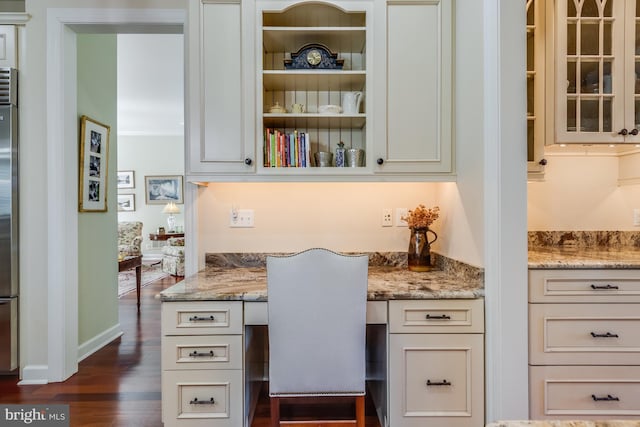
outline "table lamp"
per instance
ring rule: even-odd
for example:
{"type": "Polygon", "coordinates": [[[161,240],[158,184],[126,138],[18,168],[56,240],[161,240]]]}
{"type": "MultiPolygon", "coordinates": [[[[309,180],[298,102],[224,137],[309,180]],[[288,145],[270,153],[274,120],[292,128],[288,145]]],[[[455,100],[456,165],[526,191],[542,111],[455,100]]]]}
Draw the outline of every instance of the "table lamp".
{"type": "Polygon", "coordinates": [[[174,202],[170,202],[164,207],[163,212],[169,214],[168,219],[167,217],[168,231],[170,232],[174,232],[175,230],[175,223],[176,221],[175,214],[180,213],[180,210],[174,202]]]}

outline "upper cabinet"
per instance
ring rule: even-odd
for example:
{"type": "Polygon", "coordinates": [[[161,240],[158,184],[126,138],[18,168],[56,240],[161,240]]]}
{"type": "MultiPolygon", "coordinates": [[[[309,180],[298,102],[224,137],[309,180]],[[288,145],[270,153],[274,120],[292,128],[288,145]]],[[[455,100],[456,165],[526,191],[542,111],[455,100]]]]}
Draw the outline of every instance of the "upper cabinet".
{"type": "Polygon", "coordinates": [[[0,67],[5,67],[18,68],[18,59],[17,36],[17,28],[13,25],[0,25],[0,67]]]}
{"type": "Polygon", "coordinates": [[[546,135],[545,120],[546,101],[545,90],[545,77],[546,49],[545,42],[546,6],[544,0],[525,0],[526,12],[527,57],[526,62],[527,90],[527,149],[528,175],[529,179],[543,178],[545,162],[544,156],[544,144],[546,135]]]}
{"type": "Polygon", "coordinates": [[[556,99],[556,140],[548,143],[639,143],[640,111],[640,29],[639,12],[636,0],[557,0],[556,5],[556,62],[555,77],[556,99]]]}
{"type": "Polygon", "coordinates": [[[251,54],[253,43],[253,17],[245,2],[238,0],[189,0],[189,45],[187,51],[187,88],[189,95],[189,130],[187,134],[187,144],[186,169],[188,178],[216,174],[246,175],[255,173],[255,158],[254,123],[255,99],[253,58],[251,54]]]}
{"type": "Polygon", "coordinates": [[[428,1],[416,0],[388,0],[376,11],[376,79],[382,87],[376,87],[376,114],[374,170],[378,174],[427,173],[452,174],[454,170],[454,157],[452,132],[453,96],[452,68],[453,46],[453,0],[428,1]]]}
{"type": "Polygon", "coordinates": [[[190,95],[187,172],[188,180],[286,180],[376,180],[381,179],[454,180],[454,146],[452,134],[453,90],[452,74],[453,42],[452,0],[352,0],[348,1],[234,0],[189,0],[188,90],[190,95]]]}

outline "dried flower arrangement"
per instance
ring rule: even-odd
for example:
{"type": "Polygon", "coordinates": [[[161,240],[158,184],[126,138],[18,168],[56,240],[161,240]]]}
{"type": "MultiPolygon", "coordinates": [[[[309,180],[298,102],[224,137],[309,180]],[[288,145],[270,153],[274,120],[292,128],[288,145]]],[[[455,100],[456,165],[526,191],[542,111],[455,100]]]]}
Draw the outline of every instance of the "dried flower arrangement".
{"type": "Polygon", "coordinates": [[[408,211],[408,215],[401,218],[401,219],[407,222],[409,228],[426,228],[434,222],[439,216],[439,207],[437,206],[427,209],[423,204],[419,204],[415,209],[408,211]]]}

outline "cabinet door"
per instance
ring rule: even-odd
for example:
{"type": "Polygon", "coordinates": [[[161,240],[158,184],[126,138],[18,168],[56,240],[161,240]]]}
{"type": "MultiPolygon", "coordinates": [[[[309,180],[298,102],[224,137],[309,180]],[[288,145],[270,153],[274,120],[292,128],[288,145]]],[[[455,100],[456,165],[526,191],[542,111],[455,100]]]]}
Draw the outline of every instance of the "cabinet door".
{"type": "Polygon", "coordinates": [[[190,74],[188,82],[191,92],[193,115],[188,140],[188,174],[202,174],[211,173],[240,174],[253,173],[255,169],[253,129],[254,94],[251,61],[251,22],[246,3],[239,0],[191,0],[190,19],[194,23],[190,31],[189,59],[190,69],[198,71],[190,74]]]}
{"type": "Polygon", "coordinates": [[[636,2],[627,0],[594,1],[561,0],[556,3],[557,41],[556,79],[557,123],[556,134],[558,142],[581,143],[611,143],[634,142],[639,140],[636,123],[640,122],[640,116],[636,117],[636,47],[636,2]]]}
{"type": "Polygon", "coordinates": [[[390,406],[390,425],[411,427],[416,426],[484,426],[483,341],[483,334],[390,334],[389,358],[390,362],[389,386],[390,406]]]}
{"type": "Polygon", "coordinates": [[[13,25],[0,25],[0,67],[8,67],[17,68],[17,46],[16,27],[13,25]]]}
{"type": "Polygon", "coordinates": [[[453,173],[452,126],[452,0],[426,1],[410,0],[406,1],[386,0],[386,20],[379,19],[376,23],[386,25],[386,51],[382,57],[386,59],[386,64],[376,70],[386,70],[386,86],[379,96],[383,101],[386,95],[386,110],[384,120],[386,131],[376,135],[375,141],[374,172],[379,173],[453,173]]]}

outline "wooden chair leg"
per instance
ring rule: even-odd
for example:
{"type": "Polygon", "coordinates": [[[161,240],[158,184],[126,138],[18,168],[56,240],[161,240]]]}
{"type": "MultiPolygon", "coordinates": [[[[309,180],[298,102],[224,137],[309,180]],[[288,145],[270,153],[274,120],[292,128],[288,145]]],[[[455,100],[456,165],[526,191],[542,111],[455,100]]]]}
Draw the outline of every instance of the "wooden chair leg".
{"type": "Polygon", "coordinates": [[[356,427],[365,427],[365,396],[357,396],[356,399],[356,427]]]}
{"type": "Polygon", "coordinates": [[[279,398],[277,397],[271,397],[270,400],[270,411],[271,427],[279,427],[280,423],[280,405],[279,398]]]}

